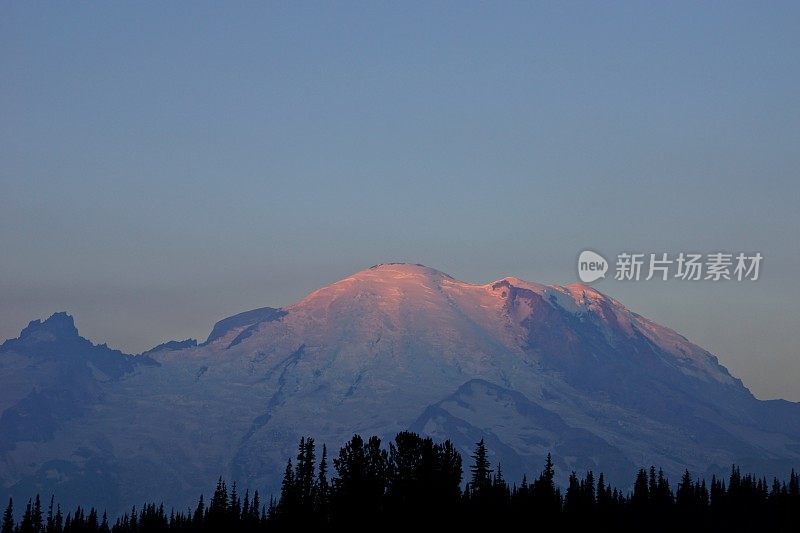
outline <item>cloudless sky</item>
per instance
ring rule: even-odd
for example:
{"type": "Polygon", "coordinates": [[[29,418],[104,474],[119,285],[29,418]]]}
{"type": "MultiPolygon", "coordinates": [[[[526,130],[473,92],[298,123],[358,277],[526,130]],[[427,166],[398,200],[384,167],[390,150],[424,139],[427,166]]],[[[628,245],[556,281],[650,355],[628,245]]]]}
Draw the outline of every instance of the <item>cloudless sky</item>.
{"type": "Polygon", "coordinates": [[[760,397],[800,400],[799,288],[800,242],[800,4],[775,2],[555,2],[509,3],[435,2],[240,2],[3,2],[0,6],[0,338],[14,337],[28,321],[64,309],[74,315],[82,335],[136,353],[168,339],[206,336],[215,320],[255,307],[288,305],[320,286],[382,261],[420,262],[467,281],[484,283],[507,275],[548,283],[574,283],[577,253],[587,247],[612,256],[621,251],[664,252],[760,251],[765,257],[759,282],[598,282],[597,288],[712,351],[760,397]]]}

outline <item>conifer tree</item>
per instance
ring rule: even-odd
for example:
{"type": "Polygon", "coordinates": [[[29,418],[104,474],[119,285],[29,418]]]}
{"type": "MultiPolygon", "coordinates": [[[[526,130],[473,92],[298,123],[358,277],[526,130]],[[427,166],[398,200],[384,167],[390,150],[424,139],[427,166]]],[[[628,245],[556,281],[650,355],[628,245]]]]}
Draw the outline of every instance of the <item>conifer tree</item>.
{"type": "Polygon", "coordinates": [[[309,437],[305,439],[301,438],[300,442],[295,473],[295,481],[297,489],[299,503],[302,508],[304,513],[310,513],[313,509],[313,497],[315,490],[315,444],[313,438],[309,437]]]}
{"type": "Polygon", "coordinates": [[[205,510],[204,497],[201,493],[199,500],[192,517],[192,525],[195,531],[199,531],[202,529],[203,525],[205,510]]]}
{"type": "Polygon", "coordinates": [[[328,468],[327,449],[325,444],[323,443],[316,484],[317,489],[315,495],[315,513],[320,519],[324,519],[328,512],[329,493],[330,489],[328,479],[328,468]]]}
{"type": "Polygon", "coordinates": [[[86,527],[88,531],[95,532],[98,530],[99,523],[98,520],[97,512],[93,506],[90,510],[86,523],[86,527]]]}
{"type": "Polygon", "coordinates": [[[552,459],[551,453],[548,452],[545,465],[545,468],[540,478],[544,486],[543,487],[546,491],[551,492],[555,492],[555,485],[554,481],[555,475],[554,465],[552,459]]]}
{"type": "Polygon", "coordinates": [[[506,483],[502,473],[502,467],[500,462],[498,462],[496,475],[494,481],[495,486],[503,489],[506,487],[506,483]]]}
{"type": "Polygon", "coordinates": [[[18,529],[19,533],[33,533],[36,531],[34,527],[33,520],[33,505],[31,500],[29,499],[24,513],[18,529]]]}
{"type": "Polygon", "coordinates": [[[488,452],[483,438],[476,444],[475,452],[472,456],[473,464],[470,469],[472,474],[471,481],[471,490],[479,492],[483,490],[490,484],[490,476],[492,472],[488,458],[488,452]]]}
{"type": "Polygon", "coordinates": [[[581,487],[575,471],[572,471],[568,480],[568,485],[565,493],[564,508],[565,512],[570,515],[575,516],[579,514],[580,510],[581,487]]]}
{"type": "Polygon", "coordinates": [[[597,486],[597,490],[596,499],[598,507],[605,508],[610,504],[607,497],[604,474],[601,472],[598,477],[597,486]]]}
{"type": "Polygon", "coordinates": [[[251,506],[251,515],[254,522],[260,521],[261,515],[260,499],[258,490],[255,490],[251,506]]]}
{"type": "Polygon", "coordinates": [[[57,508],[55,517],[54,522],[54,533],[61,533],[63,529],[62,524],[63,526],[63,517],[60,504],[57,504],[57,508]]]}
{"type": "Polygon", "coordinates": [[[296,515],[297,507],[297,494],[295,476],[293,471],[291,458],[287,463],[282,482],[280,499],[277,503],[276,508],[282,521],[296,515]]]}
{"type": "Polygon", "coordinates": [[[585,501],[585,505],[589,508],[593,507],[596,501],[595,496],[595,491],[594,474],[590,469],[586,474],[583,493],[583,498],[585,501]]]}
{"type": "Polygon", "coordinates": [[[250,505],[251,507],[250,500],[249,489],[246,489],[244,497],[242,501],[241,510],[241,519],[244,524],[249,524],[250,518],[250,505]]]}
{"type": "Polygon", "coordinates": [[[695,493],[692,479],[688,469],[685,469],[684,473],[678,486],[676,496],[676,505],[685,511],[689,511],[693,506],[695,502],[695,493]]]}
{"type": "Polygon", "coordinates": [[[635,482],[631,500],[631,504],[635,510],[642,512],[647,508],[650,496],[649,493],[649,485],[647,473],[644,469],[640,469],[635,482]]]}
{"type": "Polygon", "coordinates": [[[237,485],[234,480],[230,497],[230,502],[228,512],[229,518],[233,523],[237,523],[239,521],[241,514],[241,504],[238,493],[237,489],[237,485]]]}
{"type": "Polygon", "coordinates": [[[49,505],[46,519],[45,528],[46,533],[54,533],[54,495],[51,495],[51,499],[49,505]]]}
{"type": "Polygon", "coordinates": [[[0,533],[14,533],[15,522],[13,516],[13,499],[9,498],[8,505],[3,515],[2,529],[0,533]]]}

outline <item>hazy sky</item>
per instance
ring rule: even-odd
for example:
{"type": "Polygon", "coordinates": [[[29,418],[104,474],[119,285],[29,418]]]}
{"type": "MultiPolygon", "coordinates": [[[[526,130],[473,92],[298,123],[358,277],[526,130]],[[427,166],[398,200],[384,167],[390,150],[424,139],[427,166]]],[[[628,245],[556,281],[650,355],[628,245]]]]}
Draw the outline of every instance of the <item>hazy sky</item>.
{"type": "Polygon", "coordinates": [[[759,397],[800,400],[800,292],[797,275],[800,258],[800,4],[715,2],[563,3],[238,3],[3,2],[0,6],[0,338],[14,337],[29,320],[67,309],[85,336],[134,353],[171,338],[205,337],[216,320],[255,307],[285,305],[356,270],[384,261],[422,262],[464,280],[482,283],[507,275],[549,283],[575,282],[577,252],[587,247],[612,255],[620,251],[759,251],[765,256],[761,281],[746,283],[599,282],[596,287],[716,353],[759,397]]]}

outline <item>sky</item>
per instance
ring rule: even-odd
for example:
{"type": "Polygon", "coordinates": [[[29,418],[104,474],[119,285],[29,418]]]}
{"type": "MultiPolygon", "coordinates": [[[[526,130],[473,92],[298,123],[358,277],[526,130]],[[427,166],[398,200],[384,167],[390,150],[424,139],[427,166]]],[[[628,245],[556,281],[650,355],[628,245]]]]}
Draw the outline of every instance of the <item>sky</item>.
{"type": "Polygon", "coordinates": [[[800,262],[800,92],[800,3],[716,2],[397,2],[130,2],[0,3],[0,338],[15,337],[28,322],[64,309],[74,316],[82,335],[135,354],[168,339],[205,338],[216,320],[255,307],[288,305],[315,289],[379,262],[420,262],[466,281],[484,283],[509,275],[545,283],[575,283],[577,254],[588,247],[610,257],[620,252],[762,252],[761,278],[755,282],[599,281],[595,287],[711,351],[760,398],[800,399],[800,363],[797,267],[800,262]]]}

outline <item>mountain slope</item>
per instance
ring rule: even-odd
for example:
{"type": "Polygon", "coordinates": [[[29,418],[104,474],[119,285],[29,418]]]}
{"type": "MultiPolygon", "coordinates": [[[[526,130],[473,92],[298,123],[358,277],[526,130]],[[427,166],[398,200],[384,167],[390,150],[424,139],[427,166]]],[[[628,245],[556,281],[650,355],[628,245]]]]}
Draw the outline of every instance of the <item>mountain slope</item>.
{"type": "MultiPolygon", "coordinates": [[[[639,465],[660,464],[675,477],[685,466],[697,473],[725,471],[733,461],[767,475],[800,465],[800,405],[788,402],[760,402],[710,354],[674,332],[637,315],[619,302],[583,285],[545,286],[509,277],[484,285],[466,283],[421,265],[387,264],[360,271],[282,309],[262,308],[219,321],[204,344],[170,344],[141,359],[122,356],[127,371],[93,376],[89,403],[65,397],[58,401],[72,410],[62,416],[49,437],[18,433],[7,441],[0,457],[0,479],[8,492],[21,496],[32,489],[66,491],[85,503],[82,486],[97,477],[107,489],[99,497],[112,510],[148,498],[189,506],[198,487],[209,487],[220,474],[249,487],[274,490],[300,435],[311,435],[335,447],[356,432],[386,436],[410,427],[441,437],[452,437],[465,452],[483,434],[510,477],[539,472],[546,451],[553,451],[563,469],[602,468],[613,482],[626,483],[639,465]]],[[[38,398],[46,372],[55,373],[58,359],[35,359],[60,353],[57,343],[38,348],[9,341],[0,350],[0,377],[2,418],[14,402],[31,395],[28,410],[46,410],[38,398]]],[[[87,368],[97,368],[90,342],[74,356],[87,368]]],[[[18,417],[8,423],[22,427],[18,417]]]]}

